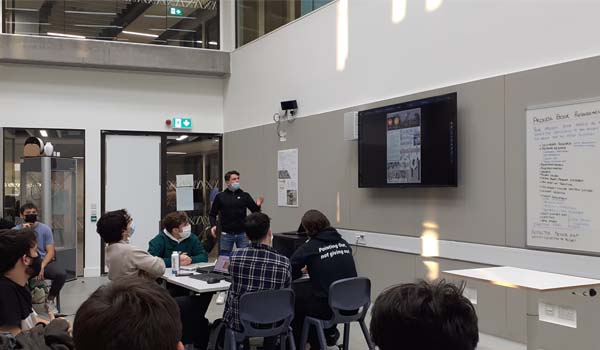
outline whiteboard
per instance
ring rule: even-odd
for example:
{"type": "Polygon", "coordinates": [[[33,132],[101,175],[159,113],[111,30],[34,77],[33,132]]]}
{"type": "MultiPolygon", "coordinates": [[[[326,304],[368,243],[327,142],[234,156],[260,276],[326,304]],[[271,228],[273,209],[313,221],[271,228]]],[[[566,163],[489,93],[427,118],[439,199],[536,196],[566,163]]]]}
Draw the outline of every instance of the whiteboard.
{"type": "Polygon", "coordinates": [[[528,109],[526,113],[527,145],[527,245],[532,246],[581,251],[600,252],[600,100],[596,99],[528,109]]]}

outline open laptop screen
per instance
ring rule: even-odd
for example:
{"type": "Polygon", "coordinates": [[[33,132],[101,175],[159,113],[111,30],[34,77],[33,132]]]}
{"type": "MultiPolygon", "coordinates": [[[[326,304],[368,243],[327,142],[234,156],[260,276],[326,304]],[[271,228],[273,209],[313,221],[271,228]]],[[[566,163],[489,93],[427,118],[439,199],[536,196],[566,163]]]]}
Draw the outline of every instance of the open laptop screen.
{"type": "Polygon", "coordinates": [[[220,255],[217,260],[214,267],[214,271],[222,273],[228,273],[229,261],[229,256],[227,255],[220,255]]]}

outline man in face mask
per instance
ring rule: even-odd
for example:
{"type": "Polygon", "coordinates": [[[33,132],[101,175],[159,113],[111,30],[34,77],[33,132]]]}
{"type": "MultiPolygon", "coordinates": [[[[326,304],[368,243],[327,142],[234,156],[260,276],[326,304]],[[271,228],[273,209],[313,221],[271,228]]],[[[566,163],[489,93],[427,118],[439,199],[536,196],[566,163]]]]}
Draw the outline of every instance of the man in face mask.
{"type": "Polygon", "coordinates": [[[24,223],[16,226],[15,229],[21,229],[28,228],[34,230],[37,238],[37,250],[42,260],[41,264],[41,268],[38,274],[33,277],[41,281],[48,279],[52,281],[51,287],[46,299],[45,306],[48,313],[57,314],[59,311],[56,305],[56,299],[65,283],[66,279],[66,271],[55,263],[55,248],[53,234],[51,228],[47,225],[38,221],[38,209],[33,203],[27,203],[20,208],[20,213],[24,223]]]}
{"type": "MultiPolygon", "coordinates": [[[[166,215],[162,220],[163,230],[149,242],[148,252],[152,255],[163,258],[166,267],[171,268],[171,254],[175,251],[180,252],[180,265],[183,266],[208,261],[208,256],[198,237],[192,231],[185,212],[173,212],[166,215]]],[[[183,335],[182,340],[184,344],[194,344],[196,348],[205,349],[208,341],[208,320],[204,317],[214,293],[204,293],[194,296],[189,296],[189,290],[169,283],[167,287],[169,292],[176,300],[180,308],[183,327],[183,335]]]]}
{"type": "Polygon", "coordinates": [[[21,230],[0,230],[0,333],[9,333],[16,335],[22,331],[31,328],[39,321],[35,316],[32,309],[32,295],[26,286],[29,279],[36,276],[40,273],[42,260],[37,250],[35,233],[29,229],[21,230]]]}

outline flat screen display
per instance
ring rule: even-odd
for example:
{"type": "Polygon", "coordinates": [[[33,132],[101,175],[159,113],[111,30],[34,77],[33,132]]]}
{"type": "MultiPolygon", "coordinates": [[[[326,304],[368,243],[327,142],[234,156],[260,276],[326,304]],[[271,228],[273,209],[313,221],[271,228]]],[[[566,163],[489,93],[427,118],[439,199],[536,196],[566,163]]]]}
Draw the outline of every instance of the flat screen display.
{"type": "Polygon", "coordinates": [[[447,94],[363,111],[359,112],[358,173],[359,188],[377,187],[457,187],[457,93],[447,94]]]}

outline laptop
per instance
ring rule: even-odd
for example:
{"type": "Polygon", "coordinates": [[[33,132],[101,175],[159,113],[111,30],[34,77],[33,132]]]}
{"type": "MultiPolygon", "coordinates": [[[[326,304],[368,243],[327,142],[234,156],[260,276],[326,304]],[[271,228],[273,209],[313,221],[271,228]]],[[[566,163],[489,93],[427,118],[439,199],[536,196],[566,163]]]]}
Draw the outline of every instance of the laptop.
{"type": "Polygon", "coordinates": [[[217,260],[214,266],[210,267],[197,268],[196,271],[201,274],[191,276],[189,277],[196,279],[204,281],[208,281],[209,279],[230,280],[229,271],[228,272],[229,262],[229,255],[220,255],[217,260]]]}

